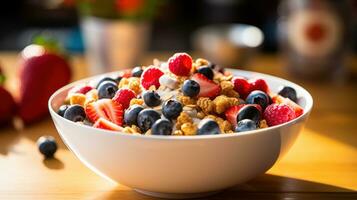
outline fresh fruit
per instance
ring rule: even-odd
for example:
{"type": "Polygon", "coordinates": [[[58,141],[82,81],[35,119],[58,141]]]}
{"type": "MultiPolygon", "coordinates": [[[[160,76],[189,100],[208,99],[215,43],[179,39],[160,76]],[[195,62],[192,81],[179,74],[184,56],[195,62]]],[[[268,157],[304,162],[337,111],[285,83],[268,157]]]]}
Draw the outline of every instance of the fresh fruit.
{"type": "Polygon", "coordinates": [[[186,53],[177,53],[173,55],[173,56],[169,58],[168,63],[169,70],[174,74],[178,76],[188,76],[190,73],[192,66],[192,58],[186,53]]]}
{"type": "Polygon", "coordinates": [[[274,97],[273,95],[272,101],[275,103],[285,104],[289,105],[294,111],[297,118],[298,117],[304,113],[303,108],[288,98],[285,98],[279,95],[275,95],[274,97]]]}
{"type": "Polygon", "coordinates": [[[48,115],[48,99],[57,89],[69,83],[71,76],[71,70],[69,64],[62,55],[53,52],[46,51],[45,47],[37,45],[29,45],[22,52],[22,58],[20,62],[19,75],[19,83],[20,87],[19,92],[19,105],[18,114],[25,123],[30,123],[38,120],[48,115]]]}
{"type": "Polygon", "coordinates": [[[173,127],[172,123],[169,120],[165,119],[158,119],[152,126],[151,131],[152,135],[171,135],[171,134],[173,127]]]}
{"type": "Polygon", "coordinates": [[[275,104],[275,103],[270,105],[265,109],[264,113],[264,117],[267,122],[268,125],[271,126],[278,125],[289,121],[295,118],[296,118],[295,112],[294,111],[289,105],[283,104],[275,104]]]}
{"type": "Polygon", "coordinates": [[[297,94],[295,89],[291,87],[287,86],[284,86],[279,92],[278,94],[286,98],[288,98],[294,102],[297,102],[297,94]]]}
{"type": "Polygon", "coordinates": [[[232,82],[234,86],[234,90],[239,93],[240,97],[244,99],[247,97],[251,90],[249,82],[246,79],[242,77],[234,77],[232,80],[232,82]]]}
{"type": "Polygon", "coordinates": [[[98,98],[101,99],[105,98],[110,99],[114,97],[115,96],[118,89],[118,88],[117,84],[111,81],[105,81],[101,83],[98,88],[98,98]]]}
{"type": "Polygon", "coordinates": [[[94,88],[88,85],[79,85],[74,87],[67,93],[69,94],[73,94],[78,93],[85,94],[94,88]]]}
{"type": "Polygon", "coordinates": [[[237,124],[237,119],[238,113],[241,108],[245,106],[245,104],[239,104],[241,105],[232,106],[225,111],[225,116],[228,121],[229,122],[233,125],[236,126],[237,124]]]}
{"type": "Polygon", "coordinates": [[[117,84],[118,82],[118,81],[110,77],[105,77],[101,79],[100,79],[97,84],[96,88],[98,89],[101,84],[102,83],[106,81],[109,81],[113,83],[113,84],[117,84]]]}
{"type": "Polygon", "coordinates": [[[182,88],[182,91],[185,96],[194,97],[195,97],[199,94],[200,90],[200,86],[196,81],[192,80],[188,80],[184,81],[182,88]]]}
{"type": "Polygon", "coordinates": [[[58,110],[57,112],[61,117],[65,117],[64,116],[65,111],[69,108],[69,105],[61,105],[58,110]]]}
{"type": "Polygon", "coordinates": [[[257,129],[257,125],[255,121],[248,119],[244,119],[240,121],[239,121],[235,130],[237,132],[241,132],[253,130],[257,129]]]}
{"type": "Polygon", "coordinates": [[[86,117],[86,113],[83,107],[79,105],[72,105],[68,107],[64,113],[64,118],[65,118],[71,121],[75,122],[79,122],[83,121],[86,117]]]}
{"type": "Polygon", "coordinates": [[[198,126],[198,130],[197,135],[211,135],[220,134],[221,132],[219,126],[217,122],[211,119],[203,119],[199,124],[198,126]]]}
{"type": "Polygon", "coordinates": [[[137,123],[142,132],[144,133],[151,128],[154,123],[161,118],[160,114],[156,111],[152,109],[145,109],[141,111],[140,111],[137,118],[137,123]]]}
{"type": "Polygon", "coordinates": [[[253,120],[256,124],[259,124],[261,116],[261,112],[256,106],[247,104],[249,105],[247,105],[243,107],[238,111],[237,122],[238,122],[244,119],[249,119],[253,120]]]}
{"type": "Polygon", "coordinates": [[[198,97],[206,97],[213,98],[219,95],[221,91],[221,90],[220,86],[200,73],[197,73],[192,76],[192,80],[196,81],[200,86],[200,91],[198,95],[198,97]]]}
{"type": "Polygon", "coordinates": [[[46,159],[47,158],[52,158],[57,150],[57,144],[55,138],[51,136],[41,136],[37,141],[37,143],[40,153],[44,155],[46,159]]]}
{"type": "Polygon", "coordinates": [[[104,118],[100,117],[94,124],[93,127],[107,130],[117,131],[121,131],[122,129],[122,127],[104,118]]]}
{"type": "Polygon", "coordinates": [[[118,90],[113,98],[113,102],[114,101],[122,105],[123,109],[127,109],[129,107],[131,99],[135,98],[136,96],[135,92],[130,89],[124,88],[118,90]]]}
{"type": "Polygon", "coordinates": [[[141,84],[145,89],[149,89],[153,84],[156,88],[159,88],[160,84],[159,82],[159,78],[164,74],[158,67],[149,67],[145,69],[141,76],[141,84]]]}
{"type": "Polygon", "coordinates": [[[213,80],[214,74],[212,69],[210,68],[212,67],[204,66],[202,67],[201,67],[197,70],[197,74],[198,73],[202,74],[208,78],[208,79],[213,80]]]}
{"type": "Polygon", "coordinates": [[[258,90],[254,90],[247,96],[246,101],[247,104],[256,104],[260,105],[263,110],[270,104],[270,100],[268,95],[262,91],[258,90]]]}
{"type": "Polygon", "coordinates": [[[123,108],[122,104],[118,103],[115,101],[111,99],[100,99],[97,101],[88,103],[85,108],[85,112],[89,120],[94,123],[101,117],[102,117],[120,126],[122,125],[123,119],[123,108]]]}
{"type": "Polygon", "coordinates": [[[15,114],[16,112],[17,105],[12,96],[4,87],[0,86],[0,126],[3,125],[8,124],[11,120],[15,114]]]}
{"type": "Polygon", "coordinates": [[[133,68],[131,72],[132,73],[132,77],[141,77],[141,76],[143,72],[143,71],[142,67],[138,66],[134,68],[133,68]]]}
{"type": "Polygon", "coordinates": [[[250,86],[251,91],[255,90],[259,90],[264,92],[267,93],[269,92],[269,88],[265,80],[260,78],[255,78],[257,79],[251,79],[249,80],[250,86]]]}
{"type": "Polygon", "coordinates": [[[162,112],[165,117],[170,120],[174,120],[175,119],[179,116],[183,109],[183,107],[181,103],[175,100],[171,99],[170,99],[163,104],[162,108],[162,112]]]}
{"type": "Polygon", "coordinates": [[[155,91],[149,90],[151,91],[146,91],[143,93],[143,97],[144,101],[147,106],[152,107],[159,106],[161,104],[161,100],[159,94],[155,91]]]}
{"type": "Polygon", "coordinates": [[[138,105],[134,105],[130,107],[125,111],[124,116],[124,120],[125,124],[130,126],[133,125],[137,125],[137,119],[139,112],[143,110],[144,108],[142,106],[138,105]]]}

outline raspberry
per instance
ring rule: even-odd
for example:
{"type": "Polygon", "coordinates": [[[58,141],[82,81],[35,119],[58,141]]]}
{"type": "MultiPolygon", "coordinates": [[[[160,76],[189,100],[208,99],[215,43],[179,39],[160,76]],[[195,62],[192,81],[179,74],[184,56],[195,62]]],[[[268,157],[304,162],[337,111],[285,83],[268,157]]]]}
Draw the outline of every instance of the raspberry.
{"type": "Polygon", "coordinates": [[[289,106],[285,104],[271,104],[265,109],[264,113],[264,117],[267,122],[268,125],[271,126],[278,125],[287,122],[296,118],[296,116],[294,110],[289,106]]]}
{"type": "Polygon", "coordinates": [[[253,79],[249,80],[249,81],[251,89],[251,91],[255,90],[259,90],[264,92],[267,93],[268,93],[268,86],[265,80],[261,79],[253,79]]]}
{"type": "Polygon", "coordinates": [[[164,73],[158,68],[156,67],[149,67],[145,69],[141,76],[141,84],[145,89],[149,89],[149,87],[153,85],[157,88],[160,86],[159,79],[164,73]]]}
{"type": "Polygon", "coordinates": [[[232,82],[234,86],[234,90],[240,94],[241,98],[245,99],[251,91],[251,86],[245,78],[241,77],[234,77],[232,81],[232,82]]]}
{"type": "Polygon", "coordinates": [[[190,73],[192,65],[192,58],[186,53],[176,53],[170,58],[169,58],[168,62],[169,70],[174,74],[178,76],[188,76],[190,73]]]}
{"type": "Polygon", "coordinates": [[[118,103],[122,104],[123,108],[125,109],[129,107],[130,103],[131,100],[136,97],[136,95],[132,90],[124,88],[118,90],[113,98],[113,102],[114,101],[118,103]]]}

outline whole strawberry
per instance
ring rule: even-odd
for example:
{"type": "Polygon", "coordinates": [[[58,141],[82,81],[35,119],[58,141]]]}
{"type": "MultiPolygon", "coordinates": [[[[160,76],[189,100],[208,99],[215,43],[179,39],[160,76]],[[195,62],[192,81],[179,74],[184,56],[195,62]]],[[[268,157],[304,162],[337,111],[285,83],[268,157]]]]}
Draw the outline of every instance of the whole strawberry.
{"type": "Polygon", "coordinates": [[[296,118],[295,112],[294,111],[289,105],[283,104],[277,104],[275,103],[270,105],[265,109],[264,114],[264,119],[268,122],[266,123],[270,126],[278,125],[287,122],[296,118]]]}
{"type": "Polygon", "coordinates": [[[0,107],[0,126],[4,125],[8,125],[11,121],[12,118],[15,114],[16,108],[16,104],[12,96],[4,87],[0,86],[0,102],[1,100],[0,107]]]}
{"type": "Polygon", "coordinates": [[[28,46],[22,51],[21,56],[19,76],[20,89],[19,92],[19,107],[18,114],[22,119],[26,123],[34,122],[44,117],[48,114],[48,110],[47,105],[49,97],[59,88],[69,83],[71,76],[71,70],[68,62],[63,56],[53,51],[53,48],[46,48],[46,46],[33,44],[28,46]]]}

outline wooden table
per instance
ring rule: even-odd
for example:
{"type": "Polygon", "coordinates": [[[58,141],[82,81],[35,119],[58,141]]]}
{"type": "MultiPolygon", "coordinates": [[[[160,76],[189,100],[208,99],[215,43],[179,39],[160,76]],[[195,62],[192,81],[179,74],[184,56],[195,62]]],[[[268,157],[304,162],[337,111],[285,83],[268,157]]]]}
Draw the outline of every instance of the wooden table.
{"type": "MultiPolygon", "coordinates": [[[[357,199],[357,84],[356,75],[348,80],[333,82],[312,82],[293,79],[311,92],[315,101],[314,108],[306,127],[288,154],[265,174],[258,177],[246,183],[227,190],[209,198],[213,199],[349,199],[357,199]]],[[[114,185],[98,176],[83,165],[62,143],[50,119],[48,119],[34,125],[26,127],[21,132],[10,128],[0,130],[0,199],[35,199],[39,200],[72,199],[154,199],[135,192],[129,188],[121,185],[114,185]],[[54,135],[59,143],[59,150],[56,154],[56,159],[44,160],[37,150],[36,141],[42,135],[54,135]]],[[[266,55],[258,57],[246,67],[250,69],[291,79],[283,69],[284,63],[280,61],[279,57],[266,55]]],[[[0,60],[9,78],[6,86],[15,92],[16,53],[1,52],[0,60]]],[[[87,74],[84,60],[80,55],[73,58],[74,79],[82,78],[87,74]]],[[[163,58],[170,54],[153,53],[148,55],[142,62],[148,64],[156,54],[163,58]]],[[[356,69],[357,57],[351,58],[352,69],[356,69]]]]}

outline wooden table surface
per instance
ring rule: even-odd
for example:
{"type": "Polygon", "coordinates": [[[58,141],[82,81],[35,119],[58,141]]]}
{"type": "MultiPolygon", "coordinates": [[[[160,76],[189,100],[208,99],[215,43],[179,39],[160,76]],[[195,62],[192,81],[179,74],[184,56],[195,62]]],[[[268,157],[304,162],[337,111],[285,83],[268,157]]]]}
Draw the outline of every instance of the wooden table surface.
{"type": "MultiPolygon", "coordinates": [[[[315,104],[310,118],[305,128],[290,151],[280,162],[275,164],[267,173],[248,182],[225,191],[209,198],[210,199],[346,199],[357,199],[357,82],[355,74],[351,78],[334,81],[305,81],[291,78],[283,69],[284,64],[276,55],[259,56],[247,65],[247,69],[271,74],[291,79],[309,90],[314,98],[315,104]]],[[[155,199],[137,193],[128,187],[111,183],[103,179],[84,166],[62,143],[50,118],[41,122],[27,127],[18,132],[12,128],[0,129],[0,199],[21,199],[52,200],[61,199],[155,199]],[[55,159],[44,160],[38,151],[35,141],[42,135],[53,135],[59,143],[59,148],[55,159]]],[[[0,61],[8,77],[7,87],[15,93],[15,78],[17,54],[10,52],[1,52],[0,61]]],[[[72,59],[75,80],[87,76],[87,69],[83,57],[77,56],[72,59]]],[[[142,63],[149,64],[155,55],[165,59],[169,54],[153,53],[144,58],[142,63]]],[[[353,57],[349,63],[355,71],[357,63],[357,57],[353,57]]]]}

